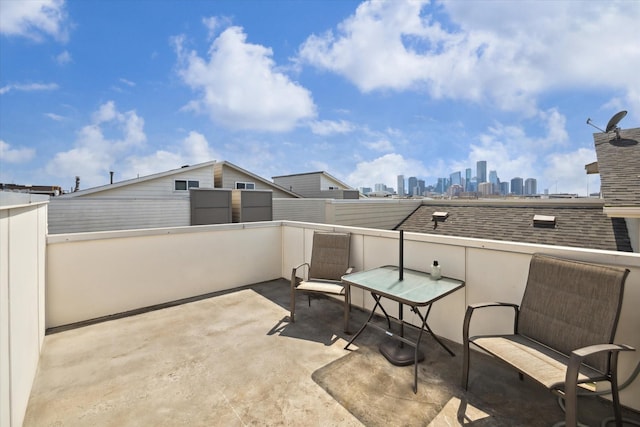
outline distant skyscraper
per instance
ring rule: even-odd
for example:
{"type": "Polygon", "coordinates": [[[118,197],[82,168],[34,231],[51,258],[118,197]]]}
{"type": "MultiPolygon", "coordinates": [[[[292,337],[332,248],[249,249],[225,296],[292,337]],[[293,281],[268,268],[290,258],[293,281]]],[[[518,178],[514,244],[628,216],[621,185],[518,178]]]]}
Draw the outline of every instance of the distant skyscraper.
{"type": "Polygon", "coordinates": [[[523,195],[524,193],[523,183],[523,179],[519,177],[516,177],[511,180],[511,193],[517,195],[523,195]]]}
{"type": "Polygon", "coordinates": [[[477,171],[476,175],[478,184],[485,182],[487,182],[487,165],[486,161],[478,161],[477,164],[477,171]]]}
{"type": "Polygon", "coordinates": [[[467,168],[465,171],[465,178],[464,191],[468,192],[471,191],[471,186],[472,170],[471,168],[467,168]]]}
{"type": "Polygon", "coordinates": [[[462,179],[461,172],[455,172],[450,175],[450,179],[451,185],[462,185],[462,179]]]}
{"type": "Polygon", "coordinates": [[[404,175],[398,175],[397,178],[397,195],[403,197],[405,194],[405,186],[404,175]]]}
{"type": "Polygon", "coordinates": [[[499,188],[499,193],[502,195],[508,195],[509,193],[509,182],[505,182],[499,182],[498,186],[499,188]]]}
{"type": "Polygon", "coordinates": [[[374,185],[374,187],[376,192],[380,192],[387,191],[387,187],[385,184],[381,183],[378,183],[374,185]]]}
{"type": "Polygon", "coordinates": [[[423,180],[417,180],[417,194],[415,195],[423,196],[425,191],[425,181],[423,180]]]}
{"type": "Polygon", "coordinates": [[[537,193],[537,180],[533,178],[528,178],[525,180],[524,187],[524,191],[525,195],[536,195],[537,193]]]}
{"type": "Polygon", "coordinates": [[[486,196],[495,194],[496,192],[495,184],[488,182],[478,183],[478,192],[482,195],[486,196]]]}
{"type": "Polygon", "coordinates": [[[497,173],[497,171],[493,170],[489,172],[489,182],[490,182],[495,185],[498,185],[499,183],[499,179],[497,173]]]}
{"type": "Polygon", "coordinates": [[[408,180],[408,187],[407,189],[410,196],[416,195],[417,179],[416,177],[409,177],[408,180]]]}

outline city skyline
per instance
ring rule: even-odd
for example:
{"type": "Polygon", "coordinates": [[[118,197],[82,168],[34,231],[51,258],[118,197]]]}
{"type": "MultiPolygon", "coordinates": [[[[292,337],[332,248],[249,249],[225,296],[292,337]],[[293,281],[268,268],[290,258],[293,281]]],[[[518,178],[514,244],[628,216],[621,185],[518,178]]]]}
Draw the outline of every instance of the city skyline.
{"type": "MultiPolygon", "coordinates": [[[[481,160],[476,163],[476,172],[474,176],[471,168],[465,168],[465,173],[464,178],[461,170],[450,173],[448,178],[444,177],[438,178],[436,182],[432,184],[426,184],[426,181],[415,176],[408,176],[406,179],[404,174],[397,175],[395,187],[382,183],[376,183],[371,187],[358,187],[365,194],[369,192],[364,190],[368,190],[378,192],[386,192],[402,196],[409,195],[425,195],[423,194],[413,194],[413,188],[418,187],[418,193],[423,193],[431,188],[433,192],[442,194],[447,192],[448,186],[461,186],[460,192],[468,192],[483,193],[477,186],[482,183],[488,182],[497,186],[491,190],[484,190],[484,192],[490,191],[490,194],[495,194],[506,195],[510,194],[521,195],[531,195],[540,194],[537,187],[538,178],[532,177],[524,177],[516,176],[505,180],[500,178],[497,169],[489,169],[489,173],[487,178],[487,161],[481,160]],[[520,185],[513,188],[514,180],[519,180],[520,185]],[[447,178],[449,181],[445,189],[440,187],[446,184],[447,178]],[[529,186],[524,185],[529,180],[529,186]],[[418,185],[422,182],[422,186],[418,185]],[[507,184],[506,188],[503,184],[507,184]]],[[[544,193],[549,192],[549,188],[544,188],[544,193]]]]}

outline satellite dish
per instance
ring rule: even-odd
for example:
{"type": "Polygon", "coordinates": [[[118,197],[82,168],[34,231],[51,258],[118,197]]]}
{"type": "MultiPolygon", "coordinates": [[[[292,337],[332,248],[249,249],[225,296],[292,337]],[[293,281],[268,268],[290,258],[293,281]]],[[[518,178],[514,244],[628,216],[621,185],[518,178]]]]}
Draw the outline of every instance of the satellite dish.
{"type": "Polygon", "coordinates": [[[620,121],[627,115],[627,111],[623,110],[615,114],[609,121],[606,127],[606,128],[605,132],[608,133],[617,129],[617,126],[620,121]]]}
{"type": "Polygon", "coordinates": [[[609,121],[606,127],[606,130],[601,129],[593,124],[590,118],[587,119],[587,124],[590,125],[604,133],[608,133],[614,131],[615,131],[616,135],[616,140],[621,140],[620,133],[620,128],[616,125],[627,115],[627,111],[623,110],[615,114],[609,121]]]}

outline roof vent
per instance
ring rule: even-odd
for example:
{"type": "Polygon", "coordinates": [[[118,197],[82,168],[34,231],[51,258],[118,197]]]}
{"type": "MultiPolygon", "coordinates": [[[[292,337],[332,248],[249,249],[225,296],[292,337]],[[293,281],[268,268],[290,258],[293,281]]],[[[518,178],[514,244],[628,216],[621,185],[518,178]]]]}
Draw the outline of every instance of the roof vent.
{"type": "Polygon", "coordinates": [[[448,212],[434,212],[432,215],[432,222],[434,222],[434,226],[433,228],[434,230],[438,227],[438,222],[443,222],[447,219],[449,215],[448,212]]]}
{"type": "Polygon", "coordinates": [[[540,215],[534,215],[533,221],[533,225],[534,227],[545,228],[555,228],[556,226],[556,217],[554,216],[540,215]]]}
{"type": "Polygon", "coordinates": [[[434,221],[438,221],[442,222],[446,220],[447,219],[449,215],[448,212],[434,212],[432,215],[432,220],[434,221]]]}

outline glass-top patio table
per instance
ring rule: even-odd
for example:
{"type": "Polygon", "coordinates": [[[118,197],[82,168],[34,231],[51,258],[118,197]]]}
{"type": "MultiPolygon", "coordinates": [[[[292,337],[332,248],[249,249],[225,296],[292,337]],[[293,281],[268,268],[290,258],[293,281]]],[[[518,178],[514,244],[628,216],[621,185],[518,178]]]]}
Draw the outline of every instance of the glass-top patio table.
{"type": "Polygon", "coordinates": [[[396,365],[407,365],[414,364],[414,382],[413,391],[417,394],[417,363],[425,358],[419,350],[419,346],[424,330],[428,331],[439,344],[454,357],[454,353],[433,333],[427,322],[432,303],[465,286],[463,281],[445,277],[435,280],[427,273],[419,271],[387,265],[373,269],[349,274],[342,277],[342,281],[349,286],[354,286],[370,292],[376,302],[368,319],[347,344],[345,350],[354,342],[367,326],[371,326],[384,332],[393,340],[380,344],[380,351],[390,362],[396,365]],[[403,305],[409,305],[412,311],[418,315],[422,323],[418,337],[415,342],[404,337],[403,305]],[[399,303],[399,315],[397,320],[400,324],[400,334],[391,333],[391,318],[382,305],[381,301],[383,297],[399,303]],[[387,330],[370,321],[379,306],[387,320],[387,330]],[[425,315],[419,311],[418,307],[427,307],[425,315]],[[407,348],[402,344],[407,344],[413,348],[407,348]]]}

